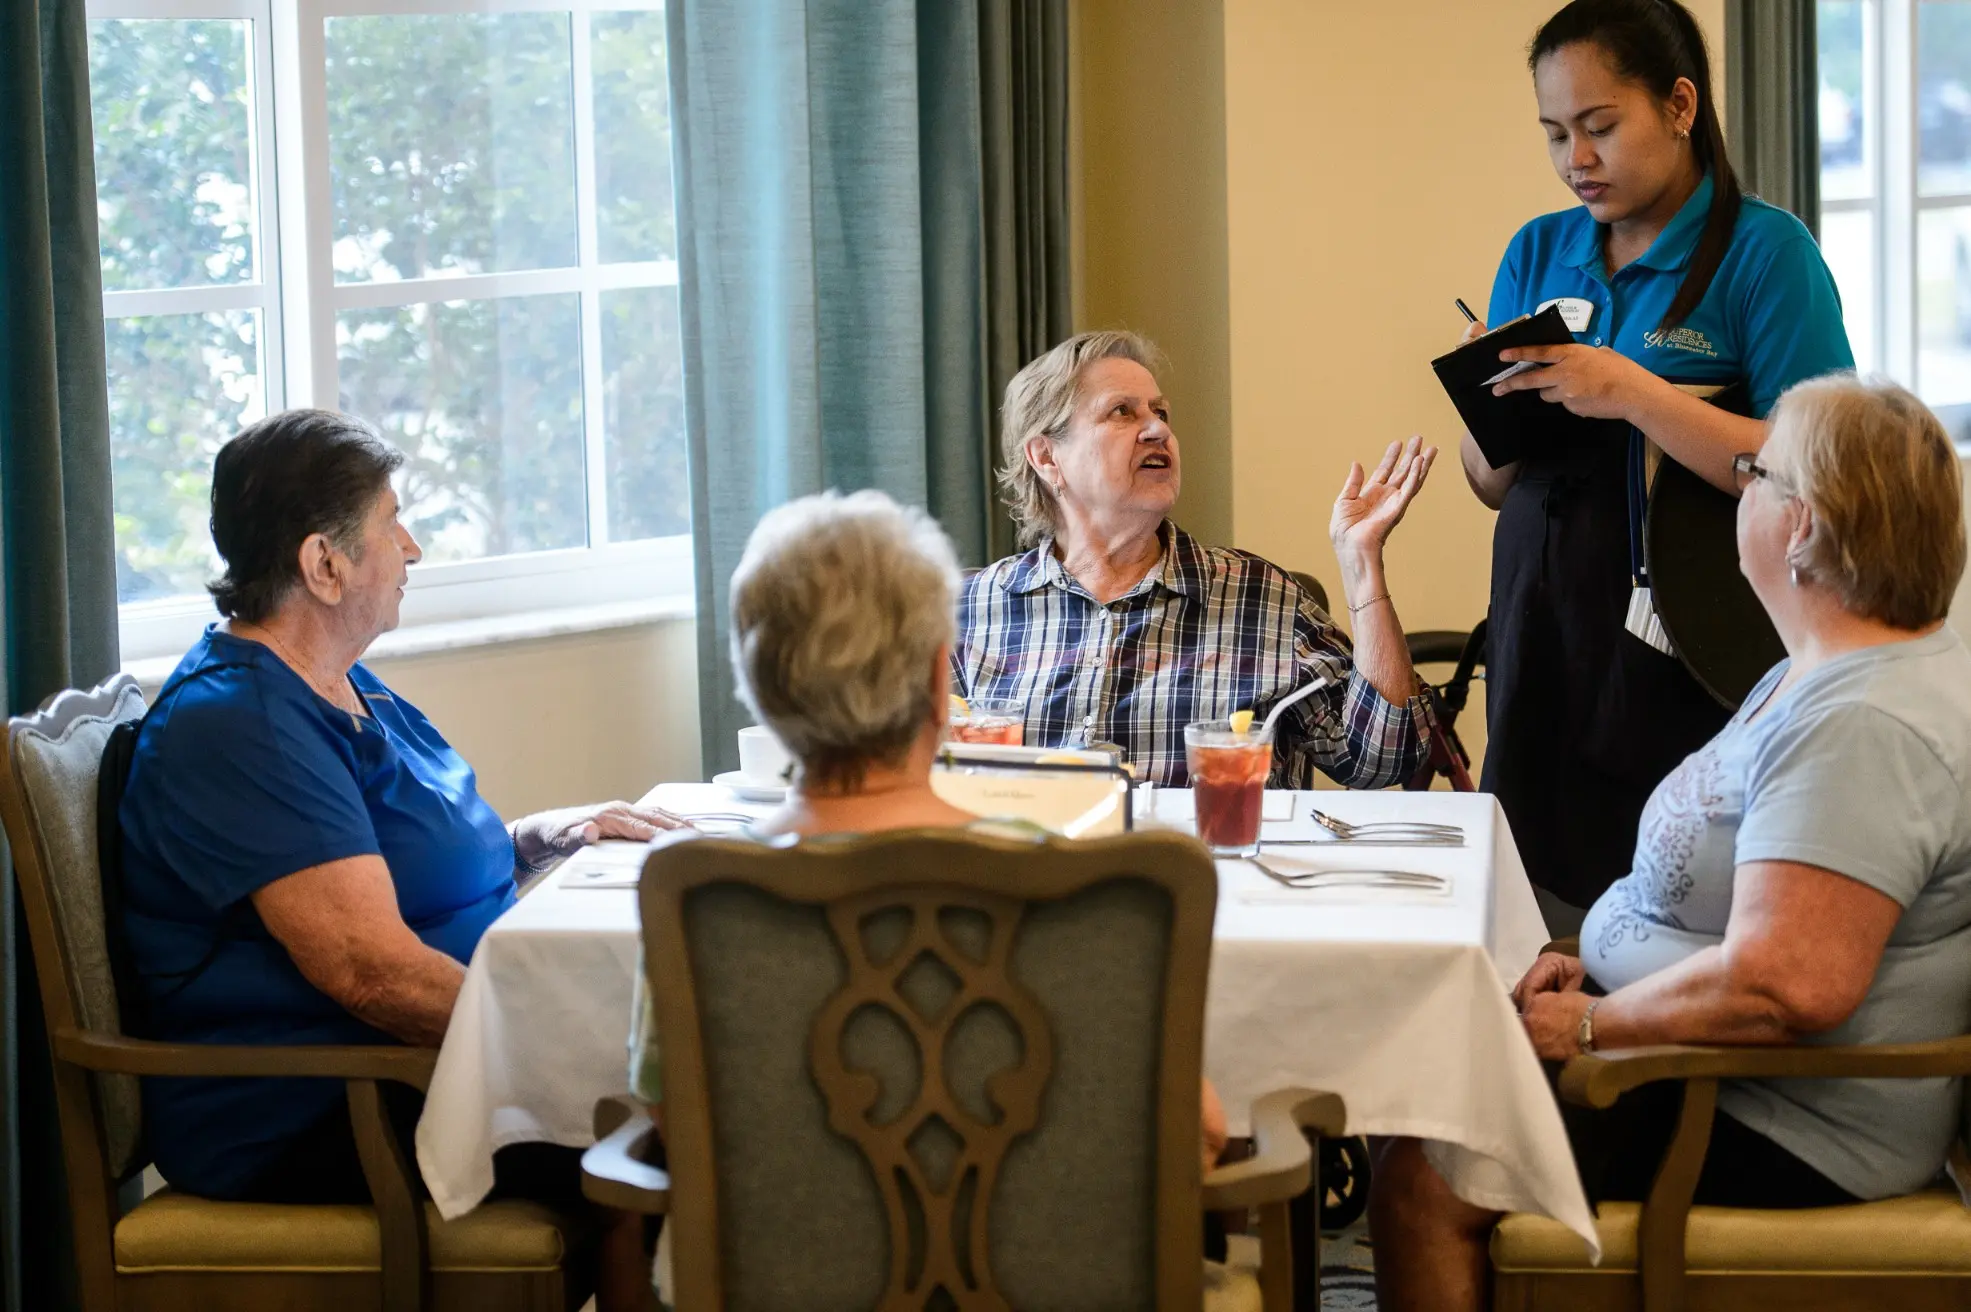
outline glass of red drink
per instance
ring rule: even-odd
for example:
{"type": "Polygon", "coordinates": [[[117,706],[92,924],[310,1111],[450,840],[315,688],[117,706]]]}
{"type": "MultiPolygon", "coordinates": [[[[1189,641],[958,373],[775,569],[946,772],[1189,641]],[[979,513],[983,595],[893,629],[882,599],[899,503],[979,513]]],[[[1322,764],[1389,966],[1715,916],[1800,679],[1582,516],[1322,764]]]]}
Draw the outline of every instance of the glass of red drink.
{"type": "Polygon", "coordinates": [[[949,739],[956,742],[1019,746],[1023,744],[1025,703],[1014,701],[979,700],[969,703],[967,710],[961,714],[956,704],[952,705],[949,726],[949,739]]]}
{"type": "Polygon", "coordinates": [[[1255,729],[1236,734],[1227,719],[1187,724],[1185,731],[1188,770],[1195,808],[1197,835],[1217,856],[1254,856],[1258,853],[1264,787],[1271,768],[1271,736],[1255,729]]]}

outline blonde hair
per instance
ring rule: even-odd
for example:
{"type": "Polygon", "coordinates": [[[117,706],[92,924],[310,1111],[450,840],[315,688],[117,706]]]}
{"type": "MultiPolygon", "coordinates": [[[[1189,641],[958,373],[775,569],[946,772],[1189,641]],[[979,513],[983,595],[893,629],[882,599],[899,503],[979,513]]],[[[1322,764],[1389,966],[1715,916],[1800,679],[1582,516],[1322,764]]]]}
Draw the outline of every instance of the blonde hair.
{"type": "Polygon", "coordinates": [[[1945,618],[1967,560],[1960,462],[1943,424],[1913,394],[1892,382],[1837,374],[1797,384],[1782,396],[1772,413],[1773,426],[1761,460],[1814,511],[1809,537],[1789,555],[1788,563],[1798,574],[1834,591],[1849,612],[1905,630],[1921,629],[1945,618]]]}
{"type": "Polygon", "coordinates": [[[932,661],[937,650],[953,641],[959,567],[949,539],[930,517],[875,490],[845,496],[831,492],[796,499],[765,514],[753,531],[730,583],[731,653],[740,699],[799,762],[802,778],[811,785],[855,789],[872,764],[899,764],[928,720],[944,711],[932,705],[932,661]]]}
{"type": "Polygon", "coordinates": [[[1149,339],[1129,331],[1100,331],[1077,334],[1025,365],[1007,385],[1002,410],[1001,444],[1003,465],[997,477],[1023,548],[1059,531],[1054,495],[1025,456],[1025,445],[1036,435],[1061,440],[1073,415],[1083,371],[1095,361],[1118,358],[1133,361],[1156,375],[1165,363],[1159,350],[1149,339]]]}

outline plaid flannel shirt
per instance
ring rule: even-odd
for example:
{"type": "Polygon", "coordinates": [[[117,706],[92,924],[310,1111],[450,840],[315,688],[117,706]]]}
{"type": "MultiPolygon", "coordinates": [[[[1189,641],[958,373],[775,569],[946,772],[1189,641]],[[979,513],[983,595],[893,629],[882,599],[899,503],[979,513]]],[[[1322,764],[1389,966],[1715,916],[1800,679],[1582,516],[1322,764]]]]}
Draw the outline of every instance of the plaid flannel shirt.
{"type": "Polygon", "coordinates": [[[952,686],[968,699],[1016,701],[1025,704],[1025,743],[1036,746],[1119,745],[1144,779],[1177,788],[1189,782],[1183,737],[1184,725],[1252,708],[1262,719],[1277,699],[1321,675],[1335,684],[1289,708],[1276,728],[1271,787],[1309,789],[1318,768],[1346,787],[1377,788],[1405,782],[1421,764],[1427,747],[1427,714],[1418,696],[1392,705],[1354,667],[1349,639],[1286,572],[1250,553],[1202,544],[1166,520],[1163,559],[1133,590],[1105,606],[1062,569],[1049,539],[1022,555],[1001,559],[968,580],[959,603],[952,686]]]}

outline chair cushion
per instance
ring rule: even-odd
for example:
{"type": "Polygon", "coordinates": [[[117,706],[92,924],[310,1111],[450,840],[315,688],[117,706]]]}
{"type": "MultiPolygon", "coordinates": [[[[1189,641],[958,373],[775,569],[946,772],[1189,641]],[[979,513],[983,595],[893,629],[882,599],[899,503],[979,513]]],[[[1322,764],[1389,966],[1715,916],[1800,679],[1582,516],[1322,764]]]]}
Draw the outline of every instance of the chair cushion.
{"type": "Polygon", "coordinates": [[[1263,1296],[1258,1274],[1261,1252],[1258,1241],[1249,1235],[1228,1236],[1227,1260],[1223,1263],[1206,1261],[1204,1265],[1204,1312],[1264,1312],[1263,1296]]]}
{"type": "MultiPolygon", "coordinates": [[[[1819,1273],[1971,1274],[1971,1214],[1953,1192],[1933,1191],[1883,1201],[1830,1208],[1787,1210],[1759,1210],[1693,1207],[1687,1242],[1687,1266],[1692,1272],[1760,1271],[1811,1274],[1819,1273]]],[[[1493,1266],[1501,1272],[1593,1271],[1584,1241],[1559,1223],[1544,1217],[1514,1213],[1499,1224],[1490,1243],[1493,1266]]],[[[1610,1202],[1599,1207],[1598,1225],[1604,1256],[1600,1270],[1634,1270],[1637,1264],[1639,1204],[1610,1202]]]]}
{"type": "MultiPolygon", "coordinates": [[[[202,1270],[309,1272],[377,1270],[380,1264],[378,1231],[372,1208],[352,1205],[299,1205],[217,1202],[164,1190],[147,1199],[118,1222],[114,1237],[115,1266],[120,1273],[202,1270]]],[[[432,1203],[425,1204],[431,1268],[442,1271],[543,1271],[560,1269],[567,1248],[558,1214],[543,1205],[515,1200],[489,1203],[452,1222],[442,1221],[432,1203]]]]}

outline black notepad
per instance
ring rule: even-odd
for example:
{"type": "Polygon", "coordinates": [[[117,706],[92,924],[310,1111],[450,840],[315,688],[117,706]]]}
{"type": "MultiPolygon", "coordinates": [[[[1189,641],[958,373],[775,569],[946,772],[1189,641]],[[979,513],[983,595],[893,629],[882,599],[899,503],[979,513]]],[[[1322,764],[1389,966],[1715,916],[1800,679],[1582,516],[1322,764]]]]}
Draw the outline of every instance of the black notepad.
{"type": "Polygon", "coordinates": [[[1503,349],[1576,343],[1557,306],[1550,306],[1542,312],[1510,322],[1432,361],[1433,369],[1488,462],[1495,469],[1562,442],[1585,422],[1560,405],[1544,401],[1537,390],[1516,391],[1499,398],[1490,391],[1498,376],[1514,367],[1498,359],[1503,349]]]}

